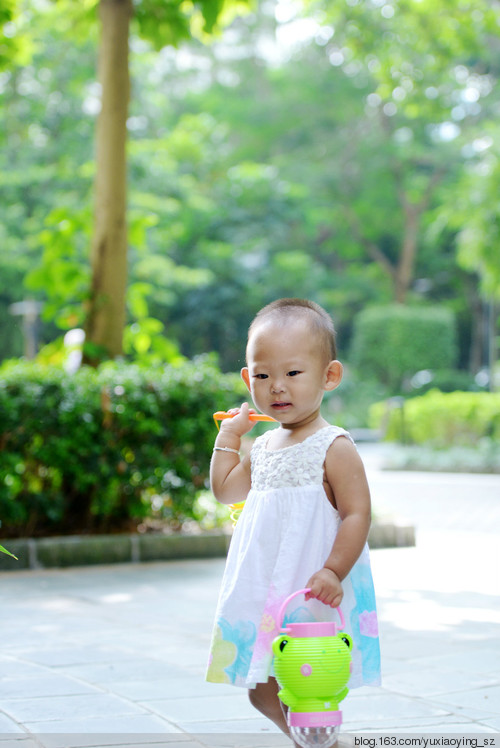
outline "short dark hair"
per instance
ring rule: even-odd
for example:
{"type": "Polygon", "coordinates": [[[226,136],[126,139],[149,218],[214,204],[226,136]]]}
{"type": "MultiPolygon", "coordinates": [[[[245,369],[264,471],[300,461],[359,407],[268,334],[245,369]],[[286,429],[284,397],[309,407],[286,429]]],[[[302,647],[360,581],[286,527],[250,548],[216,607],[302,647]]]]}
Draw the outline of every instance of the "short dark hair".
{"type": "Polygon", "coordinates": [[[317,334],[321,337],[328,360],[336,360],[337,356],[336,339],[336,334],[333,322],[329,314],[318,304],[310,300],[298,298],[282,298],[272,302],[261,309],[256,315],[249,328],[248,337],[260,323],[264,322],[266,317],[272,317],[284,322],[300,318],[307,320],[317,334]]]}

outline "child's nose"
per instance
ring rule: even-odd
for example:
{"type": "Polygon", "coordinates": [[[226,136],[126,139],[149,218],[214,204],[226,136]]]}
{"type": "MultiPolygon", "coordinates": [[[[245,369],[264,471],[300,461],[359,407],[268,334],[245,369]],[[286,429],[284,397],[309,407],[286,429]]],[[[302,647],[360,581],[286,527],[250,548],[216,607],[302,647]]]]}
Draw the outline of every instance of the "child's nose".
{"type": "Polygon", "coordinates": [[[271,390],[273,394],[276,394],[284,391],[284,386],[281,380],[276,380],[272,382],[271,386],[271,390]]]}

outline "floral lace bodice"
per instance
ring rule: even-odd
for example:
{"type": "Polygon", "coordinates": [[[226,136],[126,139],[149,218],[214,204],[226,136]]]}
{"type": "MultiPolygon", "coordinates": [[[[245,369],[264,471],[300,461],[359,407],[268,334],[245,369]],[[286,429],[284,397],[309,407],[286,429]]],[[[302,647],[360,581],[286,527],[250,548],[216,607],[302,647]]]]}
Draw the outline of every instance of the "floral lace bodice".
{"type": "Polygon", "coordinates": [[[327,450],[337,436],[345,436],[352,440],[348,432],[337,426],[330,425],[320,429],[301,442],[279,450],[268,450],[267,445],[271,430],[256,439],[252,447],[251,462],[252,488],[258,490],[317,485],[323,485],[324,463],[327,450]]]}

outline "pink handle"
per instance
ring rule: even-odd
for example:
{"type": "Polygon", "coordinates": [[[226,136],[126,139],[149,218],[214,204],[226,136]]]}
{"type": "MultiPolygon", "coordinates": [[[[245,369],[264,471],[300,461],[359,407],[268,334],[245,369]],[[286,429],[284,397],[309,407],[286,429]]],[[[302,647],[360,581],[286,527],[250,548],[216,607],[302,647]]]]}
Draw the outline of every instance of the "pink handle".
{"type": "MultiPolygon", "coordinates": [[[[280,629],[282,628],[283,624],[285,610],[289,602],[296,596],[310,592],[312,588],[305,588],[297,591],[288,596],[283,603],[280,609],[278,616],[278,620],[280,623],[280,629]]],[[[342,630],[345,626],[345,620],[344,616],[340,607],[336,608],[340,618],[340,624],[342,630]]]]}

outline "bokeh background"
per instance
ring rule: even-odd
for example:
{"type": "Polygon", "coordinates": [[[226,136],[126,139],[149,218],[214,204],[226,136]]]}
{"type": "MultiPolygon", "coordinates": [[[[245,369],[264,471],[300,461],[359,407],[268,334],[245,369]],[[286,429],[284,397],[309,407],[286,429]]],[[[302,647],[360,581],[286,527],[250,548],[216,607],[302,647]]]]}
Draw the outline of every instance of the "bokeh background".
{"type": "Polygon", "coordinates": [[[213,427],[211,411],[228,407],[243,395],[234,373],[242,367],[247,327],[258,308],[279,296],[309,297],[323,305],[333,316],[346,375],[343,385],[325,404],[326,415],[362,439],[388,439],[401,447],[390,451],[392,467],[500,472],[500,417],[498,353],[500,296],[500,4],[495,0],[352,0],[166,3],[162,0],[4,1],[0,11],[0,512],[3,534],[87,531],[134,526],[148,514],[179,527],[208,514],[213,524],[220,520],[204,494],[213,427]]]}

